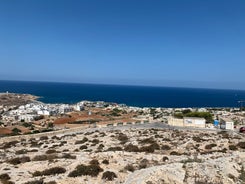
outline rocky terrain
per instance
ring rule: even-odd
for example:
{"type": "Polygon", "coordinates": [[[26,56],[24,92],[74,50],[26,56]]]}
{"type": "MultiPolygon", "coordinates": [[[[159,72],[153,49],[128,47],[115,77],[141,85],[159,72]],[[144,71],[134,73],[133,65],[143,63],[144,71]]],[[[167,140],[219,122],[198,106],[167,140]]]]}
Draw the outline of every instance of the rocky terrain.
{"type": "Polygon", "coordinates": [[[38,98],[39,97],[28,94],[24,94],[8,93],[0,93],[0,105],[5,106],[18,106],[27,104],[32,102],[38,98]]]}
{"type": "Polygon", "coordinates": [[[37,134],[32,137],[20,136],[15,139],[13,137],[7,141],[0,140],[0,181],[4,184],[40,184],[44,183],[49,184],[75,184],[73,183],[99,184],[103,183],[116,184],[122,183],[129,184],[204,184],[240,184],[245,183],[245,136],[232,132],[223,132],[196,130],[154,129],[127,128],[129,129],[104,129],[98,130],[88,129],[79,133],[59,134],[50,136],[37,134]]]}

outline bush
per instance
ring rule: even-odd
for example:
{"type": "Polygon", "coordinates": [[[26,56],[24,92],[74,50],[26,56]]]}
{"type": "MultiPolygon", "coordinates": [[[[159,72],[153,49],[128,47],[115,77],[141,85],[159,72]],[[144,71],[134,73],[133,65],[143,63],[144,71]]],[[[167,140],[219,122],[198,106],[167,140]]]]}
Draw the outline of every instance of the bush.
{"type": "Polygon", "coordinates": [[[41,140],[48,140],[48,137],[46,136],[42,136],[38,139],[41,140]]]}
{"type": "Polygon", "coordinates": [[[192,139],[196,142],[202,142],[204,140],[199,137],[193,137],[192,139]]]}
{"type": "Polygon", "coordinates": [[[97,139],[93,139],[91,142],[95,144],[98,144],[100,141],[97,139]]]}
{"type": "Polygon", "coordinates": [[[116,179],[117,177],[117,176],[114,172],[108,171],[107,171],[103,173],[102,178],[103,179],[110,181],[113,181],[115,177],[116,179]]]}
{"type": "Polygon", "coordinates": [[[52,155],[38,155],[33,158],[32,161],[46,161],[46,160],[50,161],[59,157],[55,154],[50,154],[52,155]]]}
{"type": "Polygon", "coordinates": [[[27,152],[27,150],[23,149],[19,150],[18,150],[14,153],[18,155],[21,154],[26,154],[27,152]]]}
{"type": "Polygon", "coordinates": [[[58,184],[54,181],[49,181],[51,182],[47,182],[44,184],[58,184]]]}
{"type": "Polygon", "coordinates": [[[89,148],[85,145],[82,145],[82,147],[81,145],[79,149],[82,150],[89,148]]]}
{"type": "Polygon", "coordinates": [[[118,147],[111,147],[106,150],[108,151],[122,151],[123,150],[122,147],[116,146],[118,147]]]}
{"type": "Polygon", "coordinates": [[[143,169],[147,167],[149,163],[150,162],[146,159],[144,159],[140,161],[139,165],[139,169],[143,169]]]}
{"type": "Polygon", "coordinates": [[[102,161],[102,163],[108,165],[109,163],[109,161],[105,159],[105,160],[102,161]]]}
{"type": "Polygon", "coordinates": [[[212,148],[217,146],[217,144],[211,143],[213,144],[209,144],[205,146],[205,149],[212,149],[212,148]]]}
{"type": "Polygon", "coordinates": [[[165,150],[170,150],[172,148],[168,145],[162,145],[162,148],[160,149],[165,150]]]}
{"type": "Polygon", "coordinates": [[[79,140],[74,143],[76,144],[82,144],[88,141],[88,138],[85,137],[81,140],[79,140]]]}
{"type": "Polygon", "coordinates": [[[131,164],[129,164],[125,166],[124,169],[128,171],[133,172],[135,171],[135,167],[131,164]]]}
{"type": "Polygon", "coordinates": [[[14,165],[17,165],[21,163],[30,162],[30,157],[25,156],[23,157],[19,157],[8,160],[7,162],[14,165]]]}
{"type": "Polygon", "coordinates": [[[132,144],[128,144],[124,149],[125,151],[132,152],[139,152],[139,150],[138,146],[132,144]]]}
{"type": "Polygon", "coordinates": [[[169,160],[169,158],[165,156],[162,158],[163,163],[164,162],[168,160],[169,160]]]}
{"type": "Polygon", "coordinates": [[[117,138],[118,138],[118,140],[122,143],[120,144],[125,144],[128,140],[129,139],[127,135],[122,133],[120,133],[117,138]]]}
{"type": "Polygon", "coordinates": [[[33,175],[34,177],[39,176],[47,176],[52,175],[61,174],[66,172],[66,169],[61,167],[55,167],[41,171],[37,171],[33,173],[33,175]]]}
{"type": "Polygon", "coordinates": [[[243,149],[245,149],[245,142],[240,142],[236,145],[239,147],[243,149]]]}
{"type": "Polygon", "coordinates": [[[50,182],[46,182],[45,184],[57,184],[56,181],[48,181],[50,182]]]}
{"type": "Polygon", "coordinates": [[[44,184],[43,180],[35,180],[33,181],[26,182],[23,184],[44,184]]]}
{"type": "Polygon", "coordinates": [[[140,141],[141,144],[152,144],[156,142],[153,137],[149,137],[151,138],[147,138],[140,141]]]}
{"type": "Polygon", "coordinates": [[[78,165],[75,170],[69,173],[68,177],[76,177],[80,176],[87,175],[94,177],[98,176],[99,173],[103,171],[103,169],[98,165],[88,165],[88,166],[81,164],[82,165],[78,165]]]}
{"type": "Polygon", "coordinates": [[[105,147],[104,146],[103,144],[100,144],[97,149],[101,150],[105,147]]]}
{"type": "Polygon", "coordinates": [[[173,151],[169,154],[172,155],[181,155],[181,154],[175,151],[173,151]]]}
{"type": "Polygon", "coordinates": [[[154,143],[148,146],[141,147],[140,150],[142,152],[152,153],[156,150],[154,149],[160,149],[160,146],[156,143],[154,143]]]}
{"type": "Polygon", "coordinates": [[[66,153],[62,155],[61,158],[70,159],[76,159],[76,156],[74,155],[68,154],[70,153],[66,153]]]}
{"type": "Polygon", "coordinates": [[[13,147],[11,146],[16,146],[16,144],[20,142],[17,141],[9,141],[11,142],[4,143],[4,145],[0,148],[3,149],[7,149],[13,147]]]}
{"type": "Polygon", "coordinates": [[[234,145],[229,145],[229,149],[232,150],[237,150],[237,147],[234,145]]]}
{"type": "Polygon", "coordinates": [[[99,165],[99,161],[96,159],[94,159],[90,161],[89,164],[92,165],[99,165]]]}
{"type": "Polygon", "coordinates": [[[223,137],[221,138],[226,138],[226,139],[230,138],[230,136],[228,132],[223,130],[223,131],[218,132],[217,134],[221,135],[223,137]]]}
{"type": "Polygon", "coordinates": [[[6,173],[0,175],[0,180],[10,180],[11,179],[10,176],[6,173]]]}
{"type": "Polygon", "coordinates": [[[242,165],[241,172],[239,178],[244,184],[245,181],[245,170],[243,166],[242,165]]]}
{"type": "Polygon", "coordinates": [[[21,131],[21,130],[17,128],[13,128],[12,131],[14,135],[16,135],[20,133],[21,131]]]}
{"type": "Polygon", "coordinates": [[[14,184],[14,182],[7,180],[1,180],[2,184],[14,184]]]}
{"type": "Polygon", "coordinates": [[[52,149],[48,150],[47,149],[46,154],[52,154],[57,153],[57,151],[52,149]]]}

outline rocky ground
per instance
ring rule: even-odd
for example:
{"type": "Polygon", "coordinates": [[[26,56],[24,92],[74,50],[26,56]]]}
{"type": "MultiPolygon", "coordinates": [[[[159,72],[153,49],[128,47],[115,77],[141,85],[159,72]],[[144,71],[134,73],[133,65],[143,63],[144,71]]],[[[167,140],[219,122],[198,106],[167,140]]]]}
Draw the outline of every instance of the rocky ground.
{"type": "Polygon", "coordinates": [[[8,93],[0,93],[0,105],[7,106],[18,106],[27,104],[32,102],[37,99],[39,98],[36,96],[35,96],[28,94],[24,94],[8,93]]]}
{"type": "Polygon", "coordinates": [[[218,184],[225,183],[230,184],[234,183],[239,184],[245,183],[245,136],[236,133],[195,130],[148,129],[130,128],[119,130],[103,130],[90,131],[73,134],[58,134],[54,136],[44,136],[33,138],[25,138],[14,141],[0,143],[0,181],[4,184],[8,183],[25,184],[37,184],[41,183],[52,184],[75,184],[73,183],[98,184],[102,183],[117,184],[121,183],[130,184],[179,184],[183,183],[188,184],[218,184]]]}

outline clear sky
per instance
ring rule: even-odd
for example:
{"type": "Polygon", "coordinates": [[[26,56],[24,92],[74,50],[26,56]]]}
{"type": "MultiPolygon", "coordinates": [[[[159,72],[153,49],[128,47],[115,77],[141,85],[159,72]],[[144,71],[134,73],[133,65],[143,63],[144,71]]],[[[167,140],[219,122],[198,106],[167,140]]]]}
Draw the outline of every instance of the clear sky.
{"type": "Polygon", "coordinates": [[[241,0],[0,0],[0,80],[9,80],[50,81],[71,82],[117,84],[124,84],[162,86],[227,88],[245,89],[245,1],[241,0]]]}

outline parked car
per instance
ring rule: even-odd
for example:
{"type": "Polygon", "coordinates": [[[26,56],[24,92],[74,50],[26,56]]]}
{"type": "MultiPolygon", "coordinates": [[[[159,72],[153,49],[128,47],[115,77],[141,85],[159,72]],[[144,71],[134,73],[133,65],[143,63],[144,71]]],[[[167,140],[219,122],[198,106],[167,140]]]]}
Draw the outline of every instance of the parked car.
{"type": "Polygon", "coordinates": [[[244,133],[245,131],[245,127],[241,127],[239,130],[240,133],[244,133]]]}

